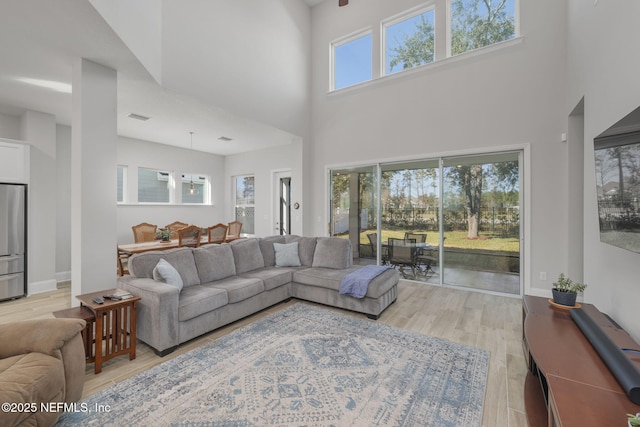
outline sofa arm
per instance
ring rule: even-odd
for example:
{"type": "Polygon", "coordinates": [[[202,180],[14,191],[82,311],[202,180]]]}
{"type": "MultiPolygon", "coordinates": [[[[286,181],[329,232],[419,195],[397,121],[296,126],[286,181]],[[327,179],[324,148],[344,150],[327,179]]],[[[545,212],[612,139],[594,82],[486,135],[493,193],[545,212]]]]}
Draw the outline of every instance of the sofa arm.
{"type": "Polygon", "coordinates": [[[136,315],[137,319],[137,337],[152,347],[158,352],[177,346],[179,342],[178,313],[179,288],[148,278],[136,278],[128,277],[123,280],[119,280],[119,287],[141,298],[137,305],[136,315]]]}
{"type": "Polygon", "coordinates": [[[62,348],[76,336],[80,336],[80,332],[86,327],[86,321],[79,319],[46,319],[32,320],[0,324],[0,359],[27,353],[36,352],[46,354],[62,360],[62,348]]]}

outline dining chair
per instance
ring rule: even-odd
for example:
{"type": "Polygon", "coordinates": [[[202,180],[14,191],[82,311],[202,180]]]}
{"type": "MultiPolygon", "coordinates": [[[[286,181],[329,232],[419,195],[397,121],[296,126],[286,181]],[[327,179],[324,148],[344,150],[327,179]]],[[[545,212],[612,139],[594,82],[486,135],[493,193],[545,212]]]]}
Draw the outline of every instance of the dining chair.
{"type": "Polygon", "coordinates": [[[406,240],[415,239],[416,243],[424,243],[426,242],[427,234],[425,233],[419,233],[405,232],[404,240],[405,239],[406,240]]]}
{"type": "Polygon", "coordinates": [[[129,274],[127,263],[128,261],[128,255],[122,252],[118,249],[117,250],[117,274],[121,277],[129,274]]]}
{"type": "Polygon", "coordinates": [[[213,226],[207,228],[208,243],[224,243],[226,239],[227,235],[227,225],[220,223],[213,226]]]}
{"type": "Polygon", "coordinates": [[[150,241],[154,241],[156,239],[157,225],[150,224],[145,222],[136,225],[131,227],[134,235],[134,243],[141,243],[150,241]]]}
{"type": "Polygon", "coordinates": [[[201,228],[195,225],[191,225],[180,229],[177,231],[178,237],[178,247],[199,247],[201,240],[201,228]]]}
{"type": "Polygon", "coordinates": [[[238,221],[231,221],[233,222],[229,222],[227,232],[226,241],[229,241],[234,240],[240,238],[240,233],[243,225],[242,222],[238,221]]]}
{"type": "Polygon", "coordinates": [[[190,225],[189,224],[178,221],[176,221],[168,225],[165,228],[170,230],[171,234],[171,239],[179,238],[178,237],[177,231],[190,225]]]}
{"type": "Polygon", "coordinates": [[[404,278],[415,278],[415,270],[416,266],[415,255],[415,239],[405,239],[389,238],[388,241],[389,259],[389,263],[395,267],[399,267],[400,272],[404,278]],[[409,266],[411,269],[411,276],[408,276],[404,269],[409,266]]]}

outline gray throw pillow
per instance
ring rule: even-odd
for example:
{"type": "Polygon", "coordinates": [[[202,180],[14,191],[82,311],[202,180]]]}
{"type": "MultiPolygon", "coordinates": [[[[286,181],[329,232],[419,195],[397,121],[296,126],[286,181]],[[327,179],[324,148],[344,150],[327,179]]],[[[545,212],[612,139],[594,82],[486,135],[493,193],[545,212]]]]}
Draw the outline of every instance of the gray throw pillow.
{"type": "Polygon", "coordinates": [[[164,259],[160,259],[157,264],[153,270],[153,279],[157,281],[161,281],[176,287],[181,291],[183,287],[183,282],[181,277],[177,270],[168,262],[164,259]]]}
{"type": "Polygon", "coordinates": [[[276,261],[275,263],[276,267],[297,267],[302,265],[298,253],[298,242],[295,242],[286,244],[278,243],[273,243],[275,254],[276,261]]]}

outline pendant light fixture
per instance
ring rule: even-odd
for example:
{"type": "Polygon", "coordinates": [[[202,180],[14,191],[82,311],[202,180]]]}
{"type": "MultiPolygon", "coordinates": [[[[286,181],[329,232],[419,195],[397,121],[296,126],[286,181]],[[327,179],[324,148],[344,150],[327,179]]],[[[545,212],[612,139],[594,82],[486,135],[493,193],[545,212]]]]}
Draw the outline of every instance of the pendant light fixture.
{"type": "MultiPolygon", "coordinates": [[[[189,192],[191,195],[195,194],[195,190],[193,180],[193,175],[190,175],[190,181],[189,192]]],[[[191,151],[193,151],[193,131],[190,131],[190,136],[191,140],[190,145],[191,151]]]]}

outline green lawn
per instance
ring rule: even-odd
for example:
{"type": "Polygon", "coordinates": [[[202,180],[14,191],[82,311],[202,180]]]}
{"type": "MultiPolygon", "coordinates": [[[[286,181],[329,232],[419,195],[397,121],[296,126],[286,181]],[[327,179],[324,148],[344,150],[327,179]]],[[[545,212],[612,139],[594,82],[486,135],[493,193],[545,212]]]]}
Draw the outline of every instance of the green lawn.
{"type": "MultiPolygon", "coordinates": [[[[450,231],[445,233],[445,248],[458,248],[497,251],[519,252],[519,240],[516,236],[507,238],[490,236],[489,233],[480,233],[480,239],[467,239],[467,231],[450,231]]],[[[382,240],[386,242],[388,238],[404,238],[405,230],[382,230],[382,240]]],[[[438,237],[438,233],[434,232],[426,232],[427,236],[427,242],[433,245],[439,245],[438,237]]],[[[360,244],[370,244],[367,235],[375,231],[370,230],[360,233],[360,244]]],[[[421,231],[411,231],[417,233],[426,233],[421,231]]],[[[339,237],[348,237],[345,235],[339,237]]]]}

